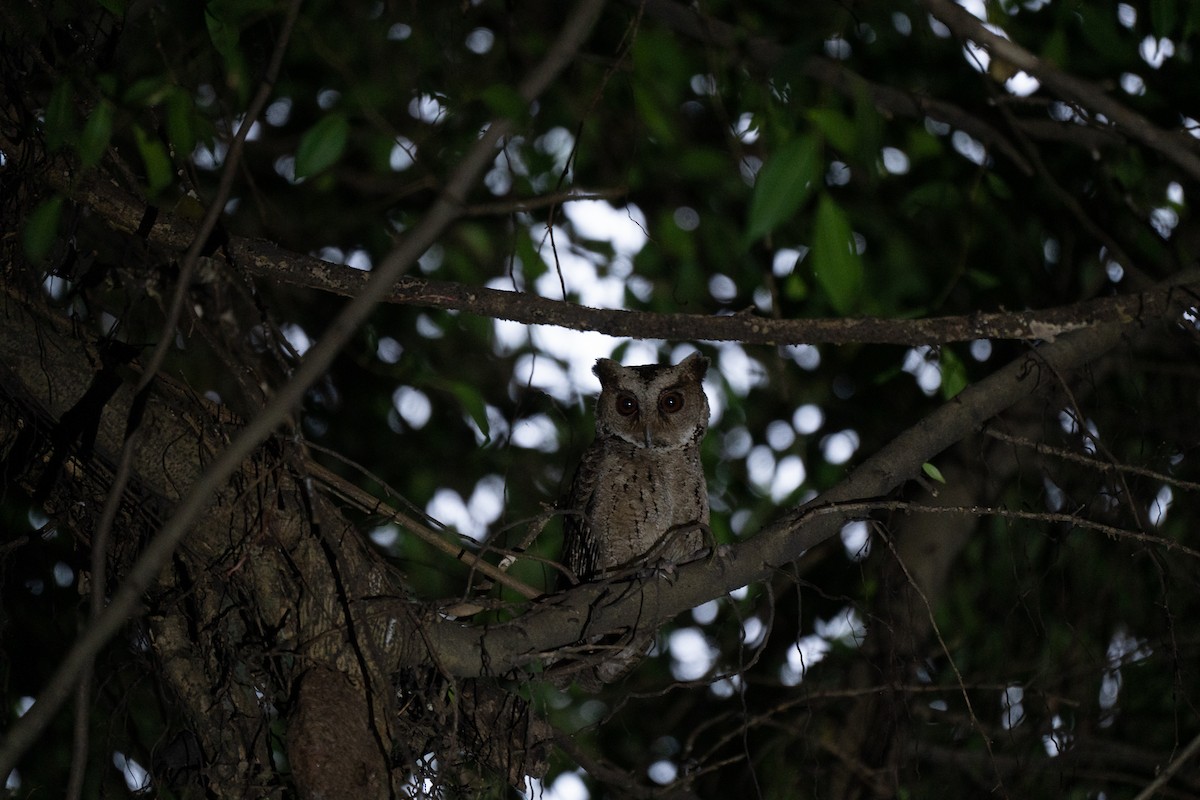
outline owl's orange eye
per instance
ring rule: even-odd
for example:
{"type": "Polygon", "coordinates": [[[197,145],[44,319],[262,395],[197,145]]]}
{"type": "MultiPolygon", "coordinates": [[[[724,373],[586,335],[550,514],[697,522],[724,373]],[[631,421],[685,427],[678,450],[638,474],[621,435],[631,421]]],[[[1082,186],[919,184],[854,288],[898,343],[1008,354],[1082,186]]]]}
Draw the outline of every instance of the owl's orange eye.
{"type": "Polygon", "coordinates": [[[631,395],[623,394],[618,397],[616,401],[616,409],[619,414],[623,416],[630,416],[634,414],[638,411],[638,403],[636,398],[631,395]]]}
{"type": "Polygon", "coordinates": [[[660,411],[666,414],[673,414],[681,410],[684,406],[684,399],[682,393],[677,391],[670,391],[661,395],[659,399],[659,407],[660,411]]]}

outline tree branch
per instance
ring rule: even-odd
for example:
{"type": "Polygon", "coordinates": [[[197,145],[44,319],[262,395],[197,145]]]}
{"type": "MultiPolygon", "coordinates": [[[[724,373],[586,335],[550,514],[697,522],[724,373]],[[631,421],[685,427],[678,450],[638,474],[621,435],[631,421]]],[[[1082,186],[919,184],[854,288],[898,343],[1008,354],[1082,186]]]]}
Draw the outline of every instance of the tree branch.
{"type": "MultiPolygon", "coordinates": [[[[179,276],[163,323],[159,340],[150,355],[138,380],[135,395],[147,391],[174,343],[174,333],[177,328],[201,251],[215,227],[229,196],[249,131],[267,104],[279,73],[302,1],[291,0],[267,70],[229,149],[217,191],[181,262],[179,276]]],[[[114,521],[122,504],[126,487],[131,478],[134,453],[142,441],[133,409],[120,459],[94,535],[90,562],[92,582],[90,617],[94,621],[102,613],[107,582],[108,547],[114,521]]],[[[76,744],[68,783],[67,796],[69,800],[78,800],[82,792],[86,761],[93,665],[90,658],[82,667],[78,684],[76,716],[76,744]]]]}
{"type": "MultiPolygon", "coordinates": [[[[385,298],[385,302],[456,311],[536,325],[547,325],[635,338],[685,339],[767,345],[860,343],[908,345],[961,342],[979,339],[1052,340],[1063,334],[1104,324],[1154,320],[1163,316],[1180,287],[1200,285],[1200,272],[1181,273],[1170,283],[1142,293],[1094,299],[1055,308],[1014,312],[1003,311],[913,320],[868,318],[850,319],[781,319],[762,317],[750,312],[728,315],[674,314],[594,308],[535,295],[408,276],[399,279],[385,298]]],[[[227,247],[243,270],[253,276],[348,297],[358,296],[374,275],[290,251],[266,240],[232,237],[227,247]]],[[[136,231],[143,215],[138,201],[107,183],[92,180],[77,184],[73,196],[105,218],[118,231],[129,233],[136,231]]],[[[162,212],[147,236],[153,245],[180,250],[192,241],[193,223],[162,212]]]]}
{"type": "MultiPolygon", "coordinates": [[[[302,400],[307,389],[326,372],[333,359],[398,278],[461,212],[466,194],[495,153],[496,146],[512,128],[510,120],[493,120],[449,177],[444,189],[422,220],[378,267],[360,293],[332,322],[324,337],[307,353],[290,381],[281,387],[271,403],[252,420],[186,492],[174,514],[134,564],[106,610],[76,641],[31,709],[9,730],[0,749],[0,775],[8,775],[24,751],[33,743],[68,696],[81,668],[122,628],[186,532],[207,507],[211,497],[302,400]]],[[[543,91],[565,66],[590,30],[603,5],[603,0],[582,0],[569,17],[561,33],[546,56],[519,85],[518,91],[527,104],[543,91]]]]}
{"type": "Polygon", "coordinates": [[[542,654],[589,637],[635,625],[650,626],[666,621],[681,612],[746,585],[769,578],[779,568],[802,557],[811,548],[839,532],[845,523],[856,515],[842,510],[839,505],[887,495],[920,474],[922,464],[982,427],[984,423],[1043,387],[1042,375],[1075,369],[1101,356],[1120,343],[1132,325],[1107,325],[1063,337],[1016,359],[987,378],[973,384],[868,458],[841,482],[812,501],[789,512],[745,542],[731,546],[709,562],[696,562],[679,567],[671,579],[641,576],[609,583],[585,584],[535,606],[518,619],[485,631],[449,622],[434,623],[425,634],[443,666],[459,676],[502,674],[535,660],[542,654]]]}
{"type": "MultiPolygon", "coordinates": [[[[810,56],[803,64],[802,71],[808,77],[831,88],[852,99],[867,96],[878,110],[887,114],[918,119],[929,117],[955,126],[1009,159],[1026,175],[1033,175],[1033,168],[1015,145],[993,126],[953,104],[869,81],[828,57],[810,56]]],[[[771,74],[785,55],[785,47],[765,36],[746,37],[740,29],[701,13],[695,7],[667,0],[626,0],[627,4],[644,7],[646,14],[678,33],[725,50],[743,53],[745,58],[761,74],[771,74]]]]}
{"type": "Polygon", "coordinates": [[[1038,79],[1045,87],[1065,101],[1076,104],[1108,119],[1114,126],[1163,155],[1196,179],[1200,179],[1200,155],[1196,154],[1196,141],[1188,136],[1164,131],[1139,114],[1111,98],[1095,85],[1070,75],[1037,57],[1014,42],[988,30],[980,20],[960,6],[948,0],[921,0],[928,11],[961,39],[973,41],[990,52],[992,57],[1000,59],[1038,79]]]}
{"type": "Polygon", "coordinates": [[[1200,753],[1200,734],[1196,735],[1184,748],[1175,759],[1158,773],[1155,777],[1133,800],[1151,800],[1180,770],[1186,763],[1200,753]]]}
{"type": "Polygon", "coordinates": [[[488,578],[505,586],[526,599],[535,599],[543,593],[527,585],[466,549],[465,545],[454,543],[406,513],[343,479],[314,461],[307,461],[305,471],[334,494],[353,502],[361,509],[380,516],[399,525],[430,546],[453,559],[459,561],[488,578]]]}

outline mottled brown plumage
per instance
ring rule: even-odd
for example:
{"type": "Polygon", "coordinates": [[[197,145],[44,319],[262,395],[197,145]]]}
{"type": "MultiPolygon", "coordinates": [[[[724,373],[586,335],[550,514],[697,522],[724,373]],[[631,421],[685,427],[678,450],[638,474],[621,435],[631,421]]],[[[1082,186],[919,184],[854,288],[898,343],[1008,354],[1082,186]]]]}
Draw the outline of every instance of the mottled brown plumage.
{"type": "MultiPolygon", "coordinates": [[[[608,577],[641,564],[666,567],[692,559],[704,549],[709,512],[707,488],[700,460],[700,445],[707,428],[710,410],[701,383],[710,362],[696,353],[677,364],[625,367],[609,359],[599,359],[594,370],[602,385],[596,406],[596,438],[581,460],[565,508],[563,562],[579,582],[608,577]]],[[[600,681],[611,682],[625,674],[645,652],[654,634],[635,632],[629,644],[594,670],[600,681]]]]}

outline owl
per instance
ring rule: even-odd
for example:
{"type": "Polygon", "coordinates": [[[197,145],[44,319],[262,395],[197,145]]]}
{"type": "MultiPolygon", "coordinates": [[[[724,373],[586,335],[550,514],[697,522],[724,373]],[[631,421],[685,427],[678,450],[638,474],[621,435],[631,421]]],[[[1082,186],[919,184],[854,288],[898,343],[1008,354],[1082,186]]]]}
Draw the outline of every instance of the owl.
{"type": "MultiPolygon", "coordinates": [[[[580,463],[565,507],[563,560],[577,581],[588,581],[613,575],[643,564],[672,566],[692,559],[705,548],[709,510],[707,488],[700,460],[700,445],[708,426],[709,408],[701,383],[710,361],[694,353],[675,366],[650,365],[627,367],[602,357],[593,369],[602,384],[596,407],[596,437],[580,463]]],[[[597,691],[602,685],[620,680],[637,665],[653,642],[655,630],[636,630],[592,640],[583,651],[587,656],[553,681],[562,688],[572,678],[586,691],[597,691]]]]}
{"type": "Polygon", "coordinates": [[[707,429],[710,411],[701,383],[709,365],[708,359],[695,352],[675,366],[648,365],[627,367],[605,357],[598,360],[593,370],[602,385],[596,405],[596,437],[579,465],[566,506],[563,562],[579,581],[594,580],[642,563],[680,563],[699,553],[705,546],[709,510],[707,488],[700,460],[700,445],[707,429]]]}

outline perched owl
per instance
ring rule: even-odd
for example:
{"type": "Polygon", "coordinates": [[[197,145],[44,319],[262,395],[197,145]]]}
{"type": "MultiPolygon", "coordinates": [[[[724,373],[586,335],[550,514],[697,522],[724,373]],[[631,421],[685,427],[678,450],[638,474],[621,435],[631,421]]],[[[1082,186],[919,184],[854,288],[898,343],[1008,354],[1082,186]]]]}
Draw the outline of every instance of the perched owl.
{"type": "Polygon", "coordinates": [[[645,561],[675,563],[686,561],[704,548],[709,512],[707,489],[700,458],[700,443],[708,427],[709,407],[701,383],[710,361],[696,352],[674,366],[652,365],[625,367],[610,359],[599,359],[593,370],[602,384],[596,407],[596,438],[579,465],[566,506],[564,549],[564,563],[580,581],[593,580],[645,561]]]}
{"type": "MultiPolygon", "coordinates": [[[[705,549],[709,510],[707,489],[700,458],[700,445],[709,421],[709,407],[701,383],[709,365],[708,359],[694,353],[675,366],[622,366],[613,360],[600,358],[593,370],[602,384],[596,407],[596,438],[580,463],[565,508],[563,562],[578,581],[591,581],[643,564],[670,565],[687,561],[705,549]]],[[[635,631],[607,650],[597,646],[597,653],[609,653],[600,664],[577,676],[586,689],[621,678],[641,659],[653,639],[654,631],[635,631]]]]}

